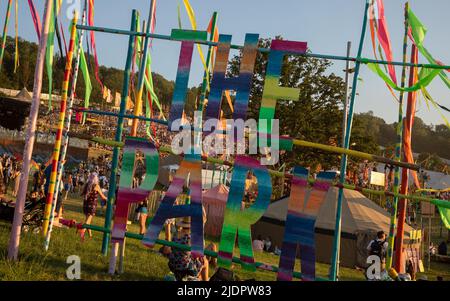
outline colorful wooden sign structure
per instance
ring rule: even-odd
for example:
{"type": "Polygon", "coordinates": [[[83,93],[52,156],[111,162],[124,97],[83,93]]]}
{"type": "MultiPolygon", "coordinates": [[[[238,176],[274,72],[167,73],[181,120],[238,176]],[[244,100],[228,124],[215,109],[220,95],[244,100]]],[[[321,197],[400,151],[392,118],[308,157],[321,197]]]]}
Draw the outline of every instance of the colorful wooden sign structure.
{"type": "MultiPolygon", "coordinates": [[[[231,267],[237,235],[242,265],[245,269],[256,270],[252,247],[251,228],[262,216],[270,203],[272,188],[271,178],[267,168],[254,158],[240,155],[235,158],[229,197],[224,216],[224,222],[218,256],[219,264],[224,267],[231,267]],[[241,203],[245,193],[245,180],[250,171],[257,177],[258,194],[255,203],[249,208],[241,211],[241,203]]],[[[202,158],[200,154],[196,154],[193,147],[190,153],[186,153],[142,241],[145,246],[152,247],[156,244],[164,222],[170,218],[191,217],[191,252],[194,257],[204,256],[204,245],[201,182],[202,158]],[[174,205],[176,198],[183,193],[183,187],[189,188],[190,204],[174,205]]],[[[124,243],[129,204],[141,201],[150,194],[154,187],[158,173],[158,152],[152,142],[140,138],[126,137],[120,182],[117,194],[116,207],[111,239],[113,243],[124,243]],[[138,149],[145,154],[147,170],[144,183],[138,188],[131,188],[135,165],[135,157],[138,149]]],[[[289,281],[292,277],[297,245],[306,252],[302,256],[303,268],[307,271],[305,279],[314,280],[315,276],[314,231],[314,219],[327,191],[331,184],[322,179],[334,180],[335,174],[327,173],[314,185],[308,199],[308,205],[304,207],[304,193],[294,196],[290,203],[289,220],[285,235],[285,250],[281,257],[282,268],[277,279],[289,281]],[[299,230],[307,225],[308,234],[299,234],[299,230]]],[[[233,119],[246,119],[252,78],[258,50],[257,45],[259,34],[246,34],[239,77],[225,78],[231,43],[231,35],[220,35],[216,63],[211,84],[211,91],[206,113],[208,119],[219,117],[223,91],[234,90],[236,94],[233,119]]],[[[274,117],[277,99],[298,100],[300,91],[296,89],[279,87],[283,59],[287,55],[305,54],[308,43],[295,41],[273,40],[261,114],[261,118],[271,122],[274,117]]],[[[194,46],[196,42],[207,42],[207,31],[173,29],[171,39],[182,40],[177,75],[168,125],[170,130],[174,121],[181,118],[184,110],[194,46]]],[[[308,180],[303,180],[298,189],[304,192],[308,189],[308,180]]],[[[270,125],[264,134],[272,140],[270,125]]],[[[297,170],[306,171],[301,166],[297,170]]]]}
{"type": "MultiPolygon", "coordinates": [[[[280,149],[291,151],[295,144],[311,147],[316,147],[297,140],[273,135],[272,126],[277,100],[299,101],[300,89],[279,86],[284,57],[288,55],[306,55],[307,42],[281,40],[273,39],[270,49],[257,49],[259,34],[246,34],[244,46],[231,45],[232,35],[220,34],[217,43],[208,41],[208,31],[175,29],[167,36],[138,32],[133,30],[129,32],[104,28],[94,28],[90,26],[77,26],[81,29],[136,36],[142,36],[177,41],[181,43],[178,67],[170,114],[167,122],[145,118],[146,121],[167,125],[169,130],[176,132],[181,129],[171,127],[183,116],[195,43],[217,48],[217,52],[206,113],[206,120],[219,118],[223,92],[231,90],[236,92],[233,115],[233,119],[246,119],[254,68],[258,51],[269,52],[269,57],[259,119],[260,123],[269,124],[258,128],[259,143],[278,141],[280,149]],[[239,76],[231,78],[225,77],[231,48],[241,49],[242,57],[239,76]]],[[[253,270],[262,265],[255,262],[252,249],[251,226],[261,218],[270,203],[272,188],[271,174],[265,165],[261,165],[259,161],[249,156],[238,155],[235,159],[229,196],[225,211],[219,251],[216,255],[220,266],[228,268],[237,260],[233,255],[236,244],[239,248],[240,257],[239,261],[244,269],[253,270]],[[242,210],[241,203],[245,193],[245,180],[249,171],[257,178],[258,194],[255,202],[248,208],[242,210]]],[[[281,256],[278,269],[271,269],[278,273],[277,279],[282,281],[291,280],[300,273],[294,271],[297,249],[300,249],[301,269],[301,278],[306,281],[317,280],[315,269],[315,251],[314,226],[317,215],[330,187],[336,186],[336,172],[320,172],[314,184],[310,186],[309,171],[298,165],[294,170],[281,256]]],[[[208,253],[204,248],[201,184],[202,156],[195,153],[193,149],[201,149],[201,145],[195,145],[186,154],[144,236],[140,237],[144,245],[151,248],[158,244],[175,245],[170,242],[164,242],[158,239],[165,221],[171,218],[190,217],[192,241],[190,247],[186,247],[196,258],[208,253]],[[175,201],[182,192],[188,187],[191,203],[176,205],[175,201]]],[[[152,192],[158,176],[158,150],[152,142],[142,138],[126,137],[124,145],[124,156],[119,187],[117,194],[115,214],[111,237],[113,243],[123,244],[125,237],[130,234],[125,231],[130,203],[141,201],[152,192]],[[138,150],[144,153],[147,173],[144,183],[138,188],[131,188],[135,164],[135,157],[138,150]]],[[[116,156],[122,142],[119,134],[114,143],[116,156]]],[[[129,52],[125,77],[125,81],[129,80],[130,54],[129,52]]],[[[145,119],[139,116],[126,116],[121,112],[117,118],[145,119]]],[[[108,219],[103,230],[107,234],[110,228],[108,219]]],[[[114,195],[110,190],[109,207],[111,208],[114,195]]],[[[347,60],[356,60],[360,65],[363,60],[359,57],[347,60]]],[[[364,60],[368,62],[383,64],[388,62],[364,60]]],[[[90,113],[101,114],[105,113],[91,110],[90,113]]],[[[435,65],[431,68],[441,69],[444,67],[435,65]]],[[[113,164],[114,171],[118,164],[117,160],[113,164]]],[[[398,162],[398,165],[405,167],[404,162],[398,162]]],[[[346,150],[349,155],[359,155],[346,150]]],[[[123,95],[127,94],[125,85],[123,95]]],[[[374,156],[370,156],[374,160],[378,159],[374,156]]],[[[346,186],[339,184],[341,189],[346,186]]]]}
{"type": "MultiPolygon", "coordinates": [[[[210,89],[209,101],[206,111],[207,120],[219,117],[223,93],[232,89],[236,92],[233,119],[246,119],[254,68],[258,51],[269,53],[269,57],[259,119],[260,123],[269,125],[259,127],[259,144],[276,145],[281,149],[292,151],[293,145],[302,142],[273,135],[272,127],[277,100],[299,101],[300,89],[279,86],[284,57],[288,55],[306,55],[307,42],[273,40],[269,49],[257,49],[259,34],[246,34],[244,46],[231,45],[232,35],[221,34],[217,43],[208,41],[208,31],[174,29],[170,36],[138,32],[136,28],[137,12],[133,10],[131,32],[91,26],[77,25],[77,29],[129,35],[129,47],[124,75],[124,83],[119,114],[92,110],[88,113],[119,117],[112,163],[112,172],[108,197],[102,250],[106,253],[110,237],[113,244],[122,244],[127,235],[126,228],[129,205],[144,200],[154,188],[158,177],[159,151],[153,143],[144,138],[128,137],[122,143],[123,118],[140,119],[167,125],[169,130],[176,132],[177,128],[172,129],[173,122],[183,117],[194,47],[196,43],[218,48],[210,89]],[[125,115],[125,111],[130,82],[130,72],[135,44],[135,35],[181,42],[181,48],[173,98],[168,122],[131,115],[125,115]],[[225,76],[230,48],[241,49],[243,54],[239,76],[231,78],[225,76]],[[139,188],[131,188],[135,165],[135,158],[138,151],[144,153],[146,168],[145,179],[139,188]],[[124,145],[121,175],[118,190],[116,195],[116,178],[119,160],[119,145],[124,145]],[[115,199],[115,209],[114,224],[111,228],[112,212],[115,199]]],[[[238,155],[235,159],[229,195],[224,215],[224,222],[217,257],[220,266],[227,268],[237,259],[233,256],[236,240],[240,251],[240,262],[245,269],[254,270],[261,265],[254,261],[252,246],[251,228],[263,215],[269,205],[272,192],[271,172],[260,161],[250,156],[238,155]],[[241,210],[241,203],[245,193],[245,180],[249,171],[257,178],[257,200],[248,208],[241,210]]],[[[336,173],[320,172],[314,184],[310,187],[309,172],[304,167],[296,166],[292,178],[292,189],[288,207],[287,217],[279,268],[271,270],[278,272],[277,280],[291,280],[294,275],[300,275],[293,270],[298,247],[300,249],[302,280],[316,280],[315,265],[314,226],[319,209],[330,187],[335,185],[336,173]]],[[[204,248],[201,181],[202,156],[193,150],[201,149],[201,145],[195,145],[187,152],[142,240],[143,244],[150,248],[161,242],[158,237],[165,221],[170,218],[190,217],[192,241],[189,249],[195,258],[208,253],[204,248]],[[184,188],[188,188],[191,202],[187,204],[175,205],[176,198],[183,192],[184,188]]],[[[362,41],[358,58],[329,56],[325,58],[357,61],[358,67],[362,63],[388,64],[388,62],[361,59],[362,41]]],[[[450,67],[434,64],[426,67],[437,69],[445,69],[450,67]]],[[[367,0],[365,16],[366,23],[369,0],[367,0]]],[[[349,141],[351,129],[350,125],[346,134],[349,141]]],[[[308,54],[307,56],[326,57],[322,55],[308,54]]],[[[394,65],[404,65],[404,63],[389,62],[394,65]]],[[[354,89],[358,77],[355,73],[354,89]]],[[[53,172],[52,183],[57,179],[53,172]]],[[[352,93],[352,105],[356,94],[352,93]]],[[[339,188],[345,188],[341,182],[339,188]]],[[[170,241],[164,244],[173,245],[170,241]]]]}
{"type": "MultiPolygon", "coordinates": [[[[236,156],[229,195],[224,215],[224,221],[218,255],[219,265],[226,268],[231,266],[237,237],[237,245],[240,251],[240,261],[244,269],[254,271],[256,267],[252,249],[251,226],[261,218],[270,203],[272,184],[268,169],[257,160],[249,156],[236,156]],[[257,177],[258,191],[256,201],[248,208],[242,211],[241,203],[245,193],[245,180],[250,171],[257,177]]],[[[292,180],[292,187],[277,280],[291,280],[294,272],[294,265],[298,247],[300,251],[302,280],[315,280],[315,247],[314,228],[316,217],[329,189],[336,178],[336,173],[326,172],[319,173],[317,180],[311,188],[308,183],[309,170],[299,166],[295,168],[292,180]]],[[[142,243],[151,248],[155,246],[165,221],[171,218],[190,217],[192,241],[190,249],[194,257],[204,256],[204,251],[201,184],[202,157],[194,152],[195,146],[186,154],[144,236],[142,243]],[[175,201],[183,192],[184,187],[188,188],[191,199],[191,204],[174,205],[175,201]],[[187,178],[191,179],[186,183],[187,178]]],[[[233,115],[234,119],[246,117],[252,73],[256,58],[258,34],[246,34],[240,76],[233,78],[225,78],[231,41],[231,35],[220,35],[215,70],[211,84],[211,91],[206,113],[208,118],[215,118],[219,117],[223,91],[236,90],[236,103],[233,115]]],[[[304,55],[308,45],[304,42],[280,40],[272,41],[260,115],[260,119],[271,123],[275,115],[276,102],[281,99],[298,101],[300,90],[279,86],[283,59],[287,55],[304,55]]],[[[153,190],[154,182],[134,190],[130,188],[133,174],[136,147],[129,148],[138,139],[129,137],[125,141],[124,158],[117,200],[112,238],[112,242],[123,242],[126,232],[126,221],[129,203],[140,201],[153,190]]],[[[174,93],[168,124],[169,129],[176,130],[171,127],[175,121],[182,118],[190,73],[194,43],[207,41],[207,32],[203,31],[174,29],[170,38],[182,41],[174,93]]],[[[141,150],[152,149],[153,159],[147,158],[147,172],[152,179],[156,179],[158,167],[157,161],[158,153],[150,141],[140,140],[141,150]]],[[[259,132],[269,140],[281,138],[272,136],[271,127],[259,132]]]]}

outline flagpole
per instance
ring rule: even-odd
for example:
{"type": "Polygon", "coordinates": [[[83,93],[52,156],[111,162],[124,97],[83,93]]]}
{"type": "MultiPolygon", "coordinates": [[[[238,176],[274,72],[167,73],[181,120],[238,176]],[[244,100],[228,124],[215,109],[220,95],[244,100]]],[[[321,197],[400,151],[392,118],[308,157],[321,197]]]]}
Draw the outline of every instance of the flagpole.
{"type": "MultiPolygon", "coordinates": [[[[407,200],[408,199],[400,198],[398,205],[398,223],[396,239],[395,262],[395,269],[399,272],[403,272],[404,268],[403,255],[403,251],[404,227],[406,214],[407,200]]],[[[415,113],[415,105],[417,92],[412,92],[408,93],[407,108],[402,140],[403,146],[403,157],[405,162],[407,160],[405,155],[406,143],[411,144],[411,135],[413,123],[413,117],[415,113]]],[[[400,189],[400,194],[408,194],[408,177],[409,171],[403,167],[402,172],[402,181],[400,189]]],[[[417,68],[410,68],[409,81],[409,87],[416,83],[417,68]]],[[[412,45],[410,63],[417,63],[418,50],[414,44],[412,45]]],[[[405,16],[408,15],[409,4],[408,1],[405,5],[405,16]]],[[[409,28],[409,24],[407,24],[407,28],[409,28]]],[[[409,20],[409,16],[408,18],[405,20],[409,20]]]]}
{"type": "MultiPolygon", "coordinates": [[[[364,14],[362,29],[359,45],[358,53],[356,62],[352,88],[351,98],[349,106],[347,125],[343,147],[349,150],[353,119],[354,105],[356,97],[358,79],[361,63],[359,59],[361,59],[367,25],[369,4],[370,0],[366,0],[364,14]]],[[[339,192],[336,213],[335,230],[333,244],[332,258],[331,262],[330,277],[331,280],[336,281],[338,265],[341,233],[342,203],[344,190],[340,187],[339,192]]],[[[343,154],[341,162],[340,177],[340,183],[344,184],[347,166],[347,155],[343,154]]]]}
{"type": "Polygon", "coordinates": [[[35,134],[37,123],[37,119],[39,112],[40,98],[42,87],[43,74],[46,46],[48,37],[51,12],[53,8],[53,0],[47,0],[45,7],[44,14],[45,18],[43,26],[43,31],[40,39],[36,64],[34,79],[33,97],[30,112],[26,135],[25,144],[23,155],[23,163],[18,194],[16,199],[14,216],[8,249],[8,260],[17,260],[19,248],[22,222],[25,202],[28,186],[28,182],[35,138],[35,134]]]}
{"type": "MultiPolygon", "coordinates": [[[[343,130],[342,137],[342,141],[341,146],[345,148],[345,138],[347,127],[348,115],[349,107],[349,92],[350,86],[349,82],[350,66],[350,61],[346,61],[345,80],[345,87],[346,87],[344,104],[343,117],[342,132],[343,130]]],[[[338,248],[337,251],[338,252],[336,261],[336,275],[339,275],[339,268],[340,248],[338,248]]],[[[351,41],[348,41],[347,46],[347,57],[350,57],[351,47],[351,41]]]]}
{"type": "MultiPolygon", "coordinates": [[[[49,245],[51,237],[51,233],[53,228],[54,217],[55,217],[54,211],[58,200],[60,188],[62,182],[62,178],[67,151],[68,150],[69,138],[68,134],[70,130],[71,122],[73,111],[72,109],[75,96],[76,89],[79,71],[80,60],[81,58],[81,53],[83,50],[83,44],[84,30],[80,30],[78,38],[77,52],[75,60],[74,69],[72,77],[71,89],[69,99],[67,105],[67,113],[65,117],[64,126],[63,138],[62,145],[63,145],[60,157],[58,168],[58,178],[56,184],[56,192],[53,197],[51,213],[49,223],[49,229],[45,238],[44,247],[47,252],[49,245]]],[[[85,25],[86,21],[86,5],[85,5],[82,16],[82,24],[85,25]]]]}
{"type": "MultiPolygon", "coordinates": [[[[392,267],[393,261],[394,244],[397,224],[397,217],[399,197],[393,197],[393,209],[391,215],[391,220],[388,241],[388,247],[386,259],[386,269],[388,270],[392,267]]],[[[403,108],[404,92],[401,90],[399,98],[398,120],[397,127],[397,140],[395,148],[395,161],[400,162],[402,157],[403,123],[403,108]]],[[[404,24],[405,28],[403,40],[403,63],[406,63],[407,59],[408,35],[408,1],[405,5],[405,19],[404,24]]],[[[401,175],[399,166],[395,166],[394,177],[394,185],[393,190],[395,194],[398,194],[400,190],[400,185],[401,175]]],[[[406,81],[406,65],[404,65],[402,69],[401,84],[401,88],[405,87],[406,81]]],[[[398,245],[395,247],[398,249],[398,245]]]]}

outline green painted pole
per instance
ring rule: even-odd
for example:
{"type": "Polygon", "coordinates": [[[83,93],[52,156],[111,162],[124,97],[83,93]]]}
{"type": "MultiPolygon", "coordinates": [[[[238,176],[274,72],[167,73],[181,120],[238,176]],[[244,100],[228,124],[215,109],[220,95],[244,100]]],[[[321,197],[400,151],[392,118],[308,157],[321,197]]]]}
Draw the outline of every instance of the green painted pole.
{"type": "MultiPolygon", "coordinates": [[[[343,194],[344,190],[341,187],[339,190],[336,214],[335,230],[330,273],[330,280],[336,281],[339,261],[341,230],[342,206],[343,194]]],[[[360,71],[361,62],[358,60],[356,62],[352,88],[351,98],[349,106],[347,125],[343,149],[349,149],[353,118],[354,106],[356,95],[359,71],[360,71]]],[[[361,58],[364,42],[367,24],[369,3],[371,1],[366,0],[361,36],[359,44],[358,55],[356,57],[361,58]]],[[[341,162],[340,179],[340,183],[344,184],[347,167],[347,155],[343,154],[341,162]]]]}
{"type": "MultiPolygon", "coordinates": [[[[398,206],[399,198],[394,196],[393,201],[393,209],[391,214],[391,218],[389,234],[388,241],[388,247],[386,259],[386,269],[388,270],[392,267],[393,261],[393,255],[395,238],[397,223],[397,218],[398,206]]],[[[404,93],[405,92],[401,91],[399,97],[398,121],[397,128],[397,140],[395,148],[395,161],[400,162],[402,158],[403,129],[403,107],[404,93]]],[[[403,62],[407,62],[408,22],[408,15],[407,11],[408,3],[406,3],[405,10],[405,29],[403,43],[403,62]]],[[[395,166],[394,179],[394,185],[393,189],[394,193],[398,194],[400,190],[400,185],[401,175],[399,166],[395,166]]],[[[401,81],[401,87],[403,88],[406,84],[406,66],[403,66],[402,70],[401,81]]]]}
{"type": "MultiPolygon", "coordinates": [[[[113,204],[115,200],[116,184],[116,180],[118,168],[119,152],[120,148],[115,147],[113,151],[112,163],[110,181],[110,185],[108,193],[107,207],[105,217],[105,223],[104,227],[107,229],[111,229],[111,225],[113,210],[113,204]]],[[[135,40],[134,36],[129,36],[129,44],[126,64],[124,74],[124,79],[120,109],[120,115],[124,115],[126,110],[127,98],[129,91],[133,53],[135,46],[135,40]]],[[[122,138],[124,121],[123,117],[119,116],[115,138],[115,142],[122,142],[122,138]]],[[[110,233],[104,233],[102,244],[102,253],[106,256],[108,252],[108,247],[110,239],[110,233]]],[[[135,31],[136,27],[137,11],[132,10],[131,31],[135,31]]]]}

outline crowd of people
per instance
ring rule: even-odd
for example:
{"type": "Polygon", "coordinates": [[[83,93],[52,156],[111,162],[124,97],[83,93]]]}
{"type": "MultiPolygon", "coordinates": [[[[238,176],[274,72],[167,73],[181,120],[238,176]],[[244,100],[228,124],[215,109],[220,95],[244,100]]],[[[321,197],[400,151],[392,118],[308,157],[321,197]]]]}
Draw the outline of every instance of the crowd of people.
{"type": "Polygon", "coordinates": [[[8,191],[12,191],[12,196],[17,196],[22,168],[22,164],[20,160],[16,159],[16,157],[9,155],[5,153],[0,158],[0,194],[8,194],[8,191]]]}

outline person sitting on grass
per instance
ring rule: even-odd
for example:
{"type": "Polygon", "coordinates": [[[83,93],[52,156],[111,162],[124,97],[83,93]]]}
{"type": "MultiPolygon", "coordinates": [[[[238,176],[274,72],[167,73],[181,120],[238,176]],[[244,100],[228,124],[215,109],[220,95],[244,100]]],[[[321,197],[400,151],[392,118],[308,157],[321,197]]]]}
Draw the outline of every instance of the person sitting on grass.
{"type": "MultiPolygon", "coordinates": [[[[195,258],[192,256],[190,251],[186,251],[174,248],[172,248],[172,251],[169,255],[169,260],[168,264],[169,268],[174,275],[177,281],[182,281],[188,277],[192,277],[200,280],[201,281],[209,281],[209,263],[206,256],[195,258]]],[[[180,227],[179,236],[172,241],[179,244],[190,245],[190,218],[186,218],[176,226],[180,227]]]]}
{"type": "MultiPolygon", "coordinates": [[[[104,200],[108,199],[103,193],[99,185],[99,181],[98,177],[96,173],[92,173],[89,178],[84,188],[82,195],[84,196],[83,203],[83,212],[86,217],[84,224],[90,225],[94,216],[95,216],[98,202],[97,198],[99,196],[104,200]]],[[[86,229],[82,229],[80,232],[81,239],[84,240],[86,229]]],[[[90,238],[92,238],[92,233],[90,229],[88,229],[88,233],[90,238]]]]}

